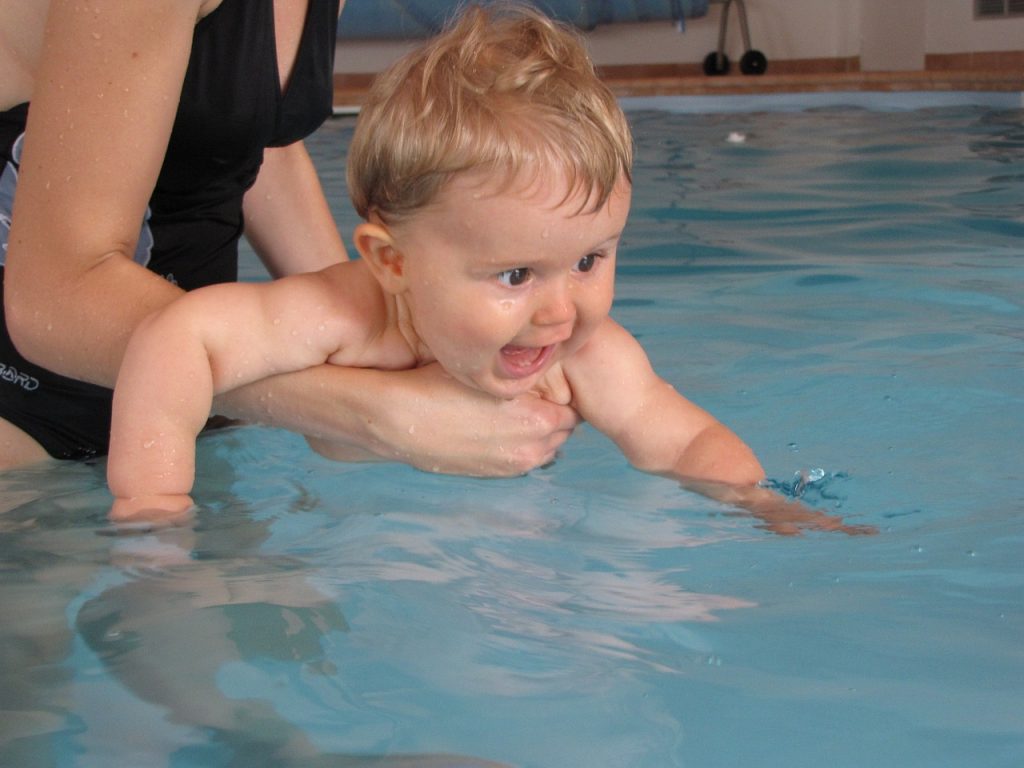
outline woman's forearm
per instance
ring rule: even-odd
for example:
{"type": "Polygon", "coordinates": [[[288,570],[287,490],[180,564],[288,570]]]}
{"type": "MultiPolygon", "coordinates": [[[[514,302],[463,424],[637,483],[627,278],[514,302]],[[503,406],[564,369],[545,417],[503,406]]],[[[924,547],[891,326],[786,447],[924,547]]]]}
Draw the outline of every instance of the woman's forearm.
{"type": "Polygon", "coordinates": [[[450,378],[436,364],[406,371],[350,369],[327,365],[295,373],[272,377],[217,397],[213,406],[217,414],[288,429],[310,436],[320,452],[333,458],[398,461],[427,471],[478,476],[514,476],[551,461],[580,419],[573,410],[529,395],[505,402],[469,389],[450,378]]]}
{"type": "Polygon", "coordinates": [[[267,149],[256,183],[245,195],[244,204],[246,238],[273,277],[317,270],[347,259],[346,252],[321,186],[317,171],[302,141],[286,146],[267,149]]]}

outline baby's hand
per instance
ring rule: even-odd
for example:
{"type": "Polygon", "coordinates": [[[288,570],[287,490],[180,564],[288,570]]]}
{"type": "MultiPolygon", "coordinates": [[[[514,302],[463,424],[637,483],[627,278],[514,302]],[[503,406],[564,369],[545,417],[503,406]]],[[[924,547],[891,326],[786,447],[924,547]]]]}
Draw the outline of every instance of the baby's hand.
{"type": "Polygon", "coordinates": [[[773,493],[774,498],[766,502],[762,500],[757,503],[756,508],[750,508],[753,515],[762,521],[759,527],[779,535],[789,536],[800,535],[807,530],[842,532],[848,535],[873,535],[879,533],[873,525],[847,525],[840,516],[828,514],[822,511],[808,507],[800,502],[783,498],[773,493]]]}
{"type": "Polygon", "coordinates": [[[874,535],[879,531],[872,525],[847,525],[840,516],[832,515],[810,507],[798,500],[788,498],[770,489],[759,486],[733,486],[712,483],[688,482],[683,485],[691,490],[695,490],[717,500],[740,507],[761,521],[759,527],[779,535],[790,536],[799,535],[808,530],[841,532],[850,535],[874,535]]]}
{"type": "Polygon", "coordinates": [[[194,515],[195,505],[191,497],[186,494],[156,494],[127,498],[116,498],[109,513],[110,520],[116,523],[157,527],[165,527],[181,525],[189,521],[194,515]]]}

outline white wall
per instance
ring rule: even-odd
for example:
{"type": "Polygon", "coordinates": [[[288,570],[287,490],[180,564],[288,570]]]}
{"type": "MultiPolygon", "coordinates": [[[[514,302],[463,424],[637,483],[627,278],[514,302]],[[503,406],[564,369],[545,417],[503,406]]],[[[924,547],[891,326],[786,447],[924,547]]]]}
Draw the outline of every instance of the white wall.
{"type": "MultiPolygon", "coordinates": [[[[746,0],[752,46],[762,51],[771,60],[860,57],[864,69],[922,69],[926,53],[957,53],[1024,50],[1024,18],[974,21],[972,0],[746,0]]],[[[684,35],[670,22],[603,26],[587,34],[593,57],[598,64],[696,63],[717,48],[722,5],[712,5],[706,17],[688,20],[684,35]]],[[[346,42],[339,46],[335,68],[340,72],[377,72],[403,53],[412,43],[374,42],[346,42]]],[[[726,52],[735,61],[744,53],[735,5],[729,19],[726,52]]]]}
{"type": "MultiPolygon", "coordinates": [[[[926,47],[926,32],[929,0],[901,0],[897,3],[890,0],[861,0],[860,51],[860,64],[863,71],[913,71],[924,69],[926,47]]],[[[970,4],[970,0],[965,0],[964,5],[970,4]]]]}
{"type": "Polygon", "coordinates": [[[973,2],[969,0],[932,0],[929,4],[925,30],[927,52],[939,54],[970,52],[1013,51],[1024,50],[1024,18],[973,20],[973,2]]]}

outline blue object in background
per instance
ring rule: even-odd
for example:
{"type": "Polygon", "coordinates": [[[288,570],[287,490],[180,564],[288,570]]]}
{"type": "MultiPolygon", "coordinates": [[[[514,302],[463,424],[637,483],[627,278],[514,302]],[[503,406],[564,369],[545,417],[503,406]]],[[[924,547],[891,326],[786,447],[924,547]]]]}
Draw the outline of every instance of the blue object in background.
{"type": "MultiPolygon", "coordinates": [[[[446,21],[467,3],[462,0],[347,0],[340,20],[339,35],[340,39],[413,39],[427,37],[440,31],[446,21]]],[[[587,30],[605,24],[667,20],[683,23],[688,18],[702,17],[707,13],[709,0],[532,0],[534,4],[553,18],[587,30]]]]}

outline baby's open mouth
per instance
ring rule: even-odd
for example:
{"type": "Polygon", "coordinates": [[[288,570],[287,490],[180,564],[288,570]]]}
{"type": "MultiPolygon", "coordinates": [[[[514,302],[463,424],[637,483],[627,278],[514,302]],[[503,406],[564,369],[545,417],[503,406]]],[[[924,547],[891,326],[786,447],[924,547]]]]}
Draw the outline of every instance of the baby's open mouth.
{"type": "Polygon", "coordinates": [[[554,347],[550,345],[541,347],[528,347],[513,345],[508,345],[501,349],[501,357],[506,373],[513,378],[523,378],[531,375],[543,369],[550,357],[554,347]]]}

